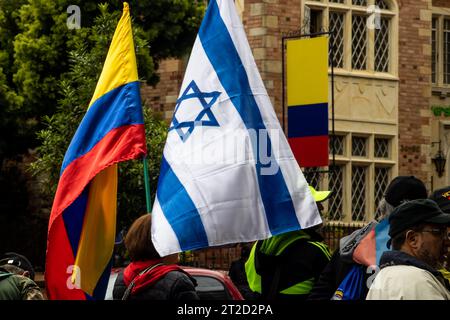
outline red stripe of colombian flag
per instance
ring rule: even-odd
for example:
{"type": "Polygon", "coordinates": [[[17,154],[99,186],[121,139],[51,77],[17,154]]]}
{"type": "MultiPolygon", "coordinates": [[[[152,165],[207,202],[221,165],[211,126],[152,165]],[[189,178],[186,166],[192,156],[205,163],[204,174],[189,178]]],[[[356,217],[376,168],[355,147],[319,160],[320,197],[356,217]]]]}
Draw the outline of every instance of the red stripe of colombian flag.
{"type": "Polygon", "coordinates": [[[288,40],[287,45],[287,89],[288,111],[288,140],[295,157],[301,167],[328,166],[328,38],[324,37],[314,37],[316,38],[288,40]]]}
{"type": "Polygon", "coordinates": [[[104,299],[110,270],[115,236],[117,192],[117,163],[146,155],[145,134],[130,17],[128,4],[124,3],[123,14],[118,24],[99,80],[88,110],[74,136],[65,156],[49,222],[45,278],[49,299],[104,299]]]}

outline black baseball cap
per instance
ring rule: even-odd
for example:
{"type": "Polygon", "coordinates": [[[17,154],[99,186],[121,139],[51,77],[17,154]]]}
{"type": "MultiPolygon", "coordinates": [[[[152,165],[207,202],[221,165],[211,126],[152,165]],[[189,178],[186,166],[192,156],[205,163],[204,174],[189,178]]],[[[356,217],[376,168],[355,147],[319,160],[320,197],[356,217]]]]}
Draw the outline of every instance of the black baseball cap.
{"type": "Polygon", "coordinates": [[[17,253],[13,252],[8,252],[3,255],[0,260],[0,266],[5,265],[12,265],[22,269],[22,270],[30,272],[29,273],[29,275],[32,280],[34,280],[35,273],[31,263],[30,262],[26,257],[17,253]]]}
{"type": "Polygon", "coordinates": [[[448,186],[437,190],[433,192],[429,198],[437,203],[437,204],[443,212],[450,214],[450,186],[448,186]]]}
{"type": "Polygon", "coordinates": [[[429,199],[419,199],[406,202],[395,208],[389,217],[389,223],[390,225],[388,235],[389,233],[390,239],[387,244],[388,248],[390,247],[391,239],[393,238],[402,232],[412,227],[421,223],[426,223],[450,225],[450,214],[444,213],[434,201],[429,199]]]}
{"type": "Polygon", "coordinates": [[[398,176],[392,180],[388,186],[385,193],[385,198],[388,203],[394,207],[396,207],[405,201],[419,199],[424,199],[428,197],[426,188],[423,182],[419,179],[413,176],[398,176]]]}

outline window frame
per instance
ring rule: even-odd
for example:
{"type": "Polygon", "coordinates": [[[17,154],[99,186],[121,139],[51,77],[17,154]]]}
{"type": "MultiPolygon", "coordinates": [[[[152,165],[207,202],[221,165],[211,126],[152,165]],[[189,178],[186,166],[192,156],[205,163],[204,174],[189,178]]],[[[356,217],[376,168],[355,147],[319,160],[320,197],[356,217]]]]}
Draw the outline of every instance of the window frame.
{"type": "MultiPolygon", "coordinates": [[[[433,34],[433,20],[436,19],[436,38],[435,57],[435,66],[434,70],[435,74],[435,80],[433,83],[433,78],[431,74],[431,82],[433,87],[445,88],[450,88],[450,59],[449,59],[448,63],[449,69],[447,73],[449,76],[446,84],[445,79],[445,66],[444,68],[445,60],[445,39],[444,32],[445,20],[449,21],[450,25],[450,14],[447,12],[442,12],[441,10],[433,8],[432,17],[430,22],[431,26],[431,31],[433,34]]],[[[431,54],[433,59],[432,35],[431,33],[431,54]]],[[[448,43],[448,57],[450,58],[450,40],[448,43]]],[[[449,33],[449,39],[450,37],[450,29],[449,27],[447,33],[449,33]]],[[[433,68],[433,62],[431,62],[431,68],[433,68]]],[[[432,75],[433,70],[431,70],[432,75]]]]}
{"type": "MultiPolygon", "coordinates": [[[[342,155],[335,155],[334,166],[342,168],[342,195],[342,212],[334,213],[331,218],[329,210],[331,204],[328,200],[324,204],[324,219],[328,222],[365,223],[375,218],[377,206],[376,199],[377,193],[375,189],[375,176],[377,168],[388,168],[386,186],[395,175],[396,165],[394,149],[396,135],[388,135],[381,133],[354,132],[336,131],[334,135],[343,137],[344,151],[342,155]],[[352,170],[354,166],[365,167],[366,172],[365,183],[365,208],[362,220],[353,220],[353,201],[352,196],[353,192],[352,179],[352,170]],[[362,137],[366,138],[366,156],[352,156],[352,145],[353,137],[362,137]],[[375,138],[388,139],[388,150],[389,158],[379,158],[375,157],[375,138]],[[336,216],[338,220],[334,219],[336,216]]],[[[329,152],[329,167],[320,168],[329,172],[319,178],[319,188],[323,190],[330,190],[330,177],[333,164],[333,157],[331,149],[329,152]]],[[[332,137],[330,132],[330,139],[332,137]]]]}
{"type": "MultiPolygon", "coordinates": [[[[364,7],[352,5],[352,0],[344,0],[344,3],[336,3],[329,0],[301,0],[302,13],[307,5],[312,10],[322,10],[322,25],[326,30],[330,30],[329,23],[329,12],[339,12],[344,13],[344,51],[343,68],[334,66],[334,72],[337,74],[355,75],[365,77],[369,76],[379,78],[398,79],[398,46],[397,42],[398,38],[398,6],[394,0],[383,0],[389,4],[390,10],[380,9],[381,18],[388,18],[389,22],[388,41],[389,41],[388,64],[388,72],[375,71],[375,30],[369,28],[366,32],[367,39],[366,50],[366,69],[352,69],[352,19],[353,15],[363,15],[367,19],[371,16],[366,9],[375,4],[375,0],[368,0],[368,6],[364,7]]],[[[301,19],[302,26],[304,22],[304,15],[302,14],[301,19]]]]}

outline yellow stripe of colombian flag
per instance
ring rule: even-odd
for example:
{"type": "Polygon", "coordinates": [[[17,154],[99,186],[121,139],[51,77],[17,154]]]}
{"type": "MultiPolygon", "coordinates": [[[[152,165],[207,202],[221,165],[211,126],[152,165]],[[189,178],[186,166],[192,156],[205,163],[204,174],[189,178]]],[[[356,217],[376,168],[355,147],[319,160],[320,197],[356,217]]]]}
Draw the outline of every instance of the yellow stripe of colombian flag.
{"type": "Polygon", "coordinates": [[[124,6],[123,14],[117,26],[105,61],[103,69],[96,87],[96,89],[89,105],[90,106],[100,97],[108,92],[125,84],[138,80],[137,68],[134,45],[132,34],[131,22],[128,5],[125,1],[124,6]]]}
{"type": "Polygon", "coordinates": [[[315,37],[317,38],[292,40],[287,41],[287,94],[288,106],[310,105],[311,104],[323,103],[328,101],[328,85],[322,85],[328,83],[328,66],[327,62],[328,44],[328,39],[325,37],[315,37]]]}
{"type": "MultiPolygon", "coordinates": [[[[113,165],[99,173],[92,181],[90,185],[88,201],[75,263],[78,268],[74,268],[75,272],[71,276],[74,283],[79,271],[81,289],[91,295],[110,260],[113,252],[116,229],[117,179],[117,165],[113,165]]],[[[123,14],[116,28],[101,75],[90,103],[89,107],[99,98],[110,91],[128,83],[138,80],[137,68],[128,3],[124,3],[123,14]]]]}

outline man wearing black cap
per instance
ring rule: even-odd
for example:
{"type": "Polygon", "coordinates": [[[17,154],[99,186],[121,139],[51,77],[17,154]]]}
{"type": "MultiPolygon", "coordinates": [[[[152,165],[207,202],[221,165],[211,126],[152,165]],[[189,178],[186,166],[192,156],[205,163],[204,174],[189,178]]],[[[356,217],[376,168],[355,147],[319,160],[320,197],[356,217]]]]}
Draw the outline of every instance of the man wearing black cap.
{"type": "MultiPolygon", "coordinates": [[[[322,273],[318,281],[313,288],[309,297],[310,300],[327,300],[334,299],[336,291],[354,267],[359,266],[364,267],[364,285],[372,273],[366,271],[367,265],[363,265],[353,260],[353,254],[362,240],[376,227],[378,221],[372,221],[367,225],[348,236],[341,239],[338,247],[333,254],[331,260],[322,273]]],[[[417,199],[427,198],[427,192],[424,183],[419,179],[413,176],[396,176],[390,183],[386,189],[384,196],[378,207],[376,215],[378,219],[386,219],[396,207],[405,201],[417,199]]],[[[354,297],[351,299],[365,299],[368,289],[365,284],[361,290],[359,297],[354,297]]],[[[387,225],[387,221],[383,220],[380,224],[382,223],[387,225]]]]}
{"type": "Polygon", "coordinates": [[[43,296],[37,284],[33,281],[34,277],[34,270],[28,259],[22,255],[11,252],[5,254],[0,260],[0,300],[43,300],[43,296]]]}
{"type": "Polygon", "coordinates": [[[389,237],[388,246],[392,246],[393,251],[385,251],[380,259],[381,269],[370,288],[366,300],[450,300],[450,295],[448,283],[436,269],[439,265],[439,261],[445,249],[445,240],[447,236],[447,227],[450,223],[450,215],[443,212],[434,201],[427,199],[421,199],[407,202],[397,207],[389,217],[389,237]]]}

